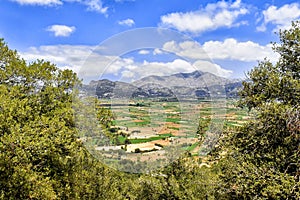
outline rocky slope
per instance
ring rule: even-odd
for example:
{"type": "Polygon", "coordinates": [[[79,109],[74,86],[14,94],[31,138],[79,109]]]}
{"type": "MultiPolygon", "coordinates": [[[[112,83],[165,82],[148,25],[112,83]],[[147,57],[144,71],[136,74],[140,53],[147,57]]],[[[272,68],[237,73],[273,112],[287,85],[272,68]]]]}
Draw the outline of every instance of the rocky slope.
{"type": "Polygon", "coordinates": [[[179,73],[168,76],[151,76],[145,77],[132,83],[128,83],[117,81],[111,81],[106,79],[95,81],[91,81],[90,84],[83,87],[86,92],[95,94],[99,98],[173,98],[204,98],[213,96],[228,97],[233,97],[237,96],[237,90],[242,87],[241,81],[223,78],[210,73],[204,72],[196,71],[191,73],[179,73]]]}

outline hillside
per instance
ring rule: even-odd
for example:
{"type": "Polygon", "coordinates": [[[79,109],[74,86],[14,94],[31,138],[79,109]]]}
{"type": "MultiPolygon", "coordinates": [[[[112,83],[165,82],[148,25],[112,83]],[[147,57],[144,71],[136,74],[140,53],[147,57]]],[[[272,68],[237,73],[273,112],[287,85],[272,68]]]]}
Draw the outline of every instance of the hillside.
{"type": "Polygon", "coordinates": [[[113,81],[106,79],[96,81],[92,81],[83,87],[85,91],[89,91],[89,93],[95,93],[98,98],[125,98],[127,97],[134,98],[204,98],[213,96],[228,97],[236,97],[238,90],[242,85],[240,80],[234,79],[227,79],[207,72],[195,71],[191,73],[178,73],[167,76],[147,76],[131,83],[117,81],[113,81]]]}

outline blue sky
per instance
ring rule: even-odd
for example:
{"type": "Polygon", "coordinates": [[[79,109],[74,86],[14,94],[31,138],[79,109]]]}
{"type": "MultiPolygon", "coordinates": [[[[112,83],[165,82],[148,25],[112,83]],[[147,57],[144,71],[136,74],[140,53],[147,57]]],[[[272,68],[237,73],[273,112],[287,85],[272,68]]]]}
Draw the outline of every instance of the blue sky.
{"type": "Polygon", "coordinates": [[[182,0],[60,0],[0,0],[0,37],[3,37],[10,47],[17,50],[28,62],[38,58],[48,60],[63,68],[68,68],[74,70],[83,78],[88,80],[106,77],[129,81],[148,75],[166,75],[178,72],[190,72],[196,69],[213,73],[223,77],[236,78],[243,78],[245,73],[258,63],[256,62],[266,57],[275,62],[278,56],[272,52],[270,42],[278,40],[278,36],[273,32],[289,27],[291,21],[300,19],[300,5],[297,1],[283,0],[263,1],[238,0],[234,1],[182,0]],[[157,33],[162,31],[165,36],[157,33]]]}

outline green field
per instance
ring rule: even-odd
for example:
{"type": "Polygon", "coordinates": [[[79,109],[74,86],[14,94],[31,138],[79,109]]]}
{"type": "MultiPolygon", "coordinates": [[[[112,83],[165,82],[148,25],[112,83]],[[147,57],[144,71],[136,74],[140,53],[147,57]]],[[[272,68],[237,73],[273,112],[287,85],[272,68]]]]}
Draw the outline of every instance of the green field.
{"type": "MultiPolygon", "coordinates": [[[[210,123],[205,130],[208,131],[212,131],[211,126],[218,126],[220,130],[229,127],[240,126],[249,119],[249,113],[245,110],[234,107],[235,101],[233,100],[227,100],[223,99],[216,101],[202,100],[204,101],[170,102],[164,102],[154,101],[150,99],[132,99],[131,102],[127,102],[120,100],[113,102],[110,107],[109,107],[115,116],[115,120],[111,123],[116,127],[122,127],[119,129],[123,129],[123,135],[119,135],[118,131],[111,132],[112,144],[124,145],[125,144],[140,144],[153,141],[164,140],[172,138],[193,138],[197,139],[197,130],[200,119],[210,119],[210,123]]],[[[185,148],[186,151],[192,151],[201,146],[201,142],[198,141],[185,148]]],[[[110,103],[103,99],[100,101],[107,105],[110,103]]]]}

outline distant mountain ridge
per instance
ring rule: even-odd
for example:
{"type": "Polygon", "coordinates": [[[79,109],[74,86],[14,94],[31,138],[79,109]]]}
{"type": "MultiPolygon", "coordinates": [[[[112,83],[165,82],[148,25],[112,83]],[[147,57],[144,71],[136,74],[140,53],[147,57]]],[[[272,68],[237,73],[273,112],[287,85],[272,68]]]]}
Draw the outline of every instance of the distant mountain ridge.
{"type": "Polygon", "coordinates": [[[98,98],[205,98],[213,96],[228,97],[236,97],[238,90],[243,86],[240,80],[226,78],[217,76],[211,73],[198,71],[195,71],[190,73],[178,73],[167,76],[161,76],[153,75],[145,77],[131,83],[117,81],[113,81],[106,79],[96,81],[92,81],[87,85],[84,86],[85,90],[90,92],[94,91],[98,98]]]}
{"type": "Polygon", "coordinates": [[[187,73],[179,73],[173,74],[169,76],[148,76],[134,82],[133,83],[134,85],[141,86],[146,83],[155,83],[161,85],[168,85],[168,87],[176,87],[180,86],[191,87],[195,88],[196,87],[208,87],[216,85],[223,85],[234,82],[232,80],[217,76],[211,73],[198,71],[193,71],[195,72],[187,73]]]}

